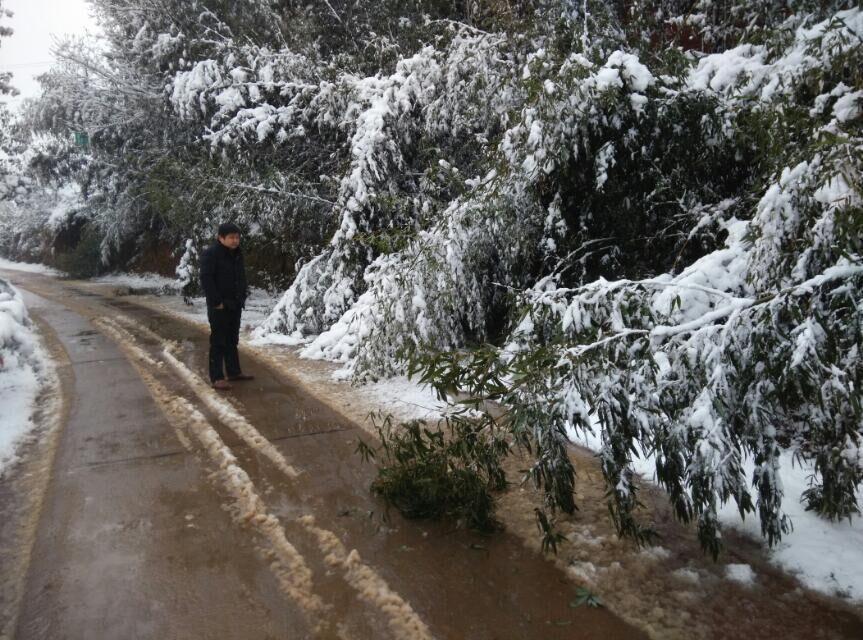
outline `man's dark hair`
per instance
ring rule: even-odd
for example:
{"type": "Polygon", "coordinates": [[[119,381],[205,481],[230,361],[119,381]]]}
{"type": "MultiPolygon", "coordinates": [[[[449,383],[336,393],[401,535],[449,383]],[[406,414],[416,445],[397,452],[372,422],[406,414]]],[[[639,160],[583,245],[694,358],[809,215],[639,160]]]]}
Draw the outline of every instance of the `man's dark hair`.
{"type": "Polygon", "coordinates": [[[235,224],[230,222],[220,224],[217,232],[219,237],[224,237],[228,235],[233,233],[240,234],[241,232],[239,227],[235,224]]]}

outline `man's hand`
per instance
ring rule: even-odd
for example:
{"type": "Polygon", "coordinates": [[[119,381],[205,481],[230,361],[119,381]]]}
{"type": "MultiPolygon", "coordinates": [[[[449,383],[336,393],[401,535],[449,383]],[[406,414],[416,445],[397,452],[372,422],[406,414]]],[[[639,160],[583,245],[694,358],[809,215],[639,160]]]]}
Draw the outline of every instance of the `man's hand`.
{"type": "Polygon", "coordinates": [[[225,308],[224,303],[222,303],[215,307],[214,308],[218,310],[222,310],[225,308]]]}

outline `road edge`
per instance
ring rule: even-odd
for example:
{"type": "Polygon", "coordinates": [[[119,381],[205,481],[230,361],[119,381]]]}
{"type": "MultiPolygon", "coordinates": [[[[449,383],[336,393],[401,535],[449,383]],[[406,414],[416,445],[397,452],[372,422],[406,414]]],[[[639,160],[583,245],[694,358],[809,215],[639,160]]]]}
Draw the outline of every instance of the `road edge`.
{"type": "Polygon", "coordinates": [[[54,473],[54,466],[59,440],[68,419],[70,390],[74,382],[74,375],[68,355],[55,331],[41,316],[37,310],[28,307],[28,314],[33,322],[40,347],[46,355],[46,368],[36,400],[33,418],[36,425],[20,447],[20,458],[7,473],[4,491],[12,512],[0,527],[0,539],[7,541],[0,556],[0,573],[3,577],[0,587],[2,610],[0,614],[0,640],[15,638],[22,597],[28,580],[33,548],[48,488],[54,473]]]}

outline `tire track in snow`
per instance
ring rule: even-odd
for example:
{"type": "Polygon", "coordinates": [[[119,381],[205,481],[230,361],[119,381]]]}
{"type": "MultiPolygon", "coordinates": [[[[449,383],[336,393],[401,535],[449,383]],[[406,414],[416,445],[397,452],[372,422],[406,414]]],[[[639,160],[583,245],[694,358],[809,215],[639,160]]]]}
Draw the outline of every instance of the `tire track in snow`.
{"type": "MultiPolygon", "coordinates": [[[[364,563],[356,549],[349,551],[335,533],[317,526],[313,515],[305,515],[294,521],[314,539],[326,562],[332,568],[341,570],[347,584],[356,591],[360,599],[380,611],[388,620],[389,629],[398,640],[432,640],[433,636],[427,626],[409,603],[389,587],[388,583],[370,566],[364,563]]],[[[130,318],[120,315],[114,322],[106,318],[101,320],[107,325],[112,325],[121,340],[140,353],[148,364],[157,367],[161,366],[136,345],[136,337],[117,323],[121,323],[133,330],[139,330],[158,344],[164,345],[162,355],[174,371],[218,417],[250,446],[258,450],[262,446],[270,448],[281,458],[281,453],[265,438],[230,404],[209,387],[202,378],[193,372],[174,356],[170,342],[130,318]]],[[[206,447],[215,447],[214,442],[220,443],[225,450],[220,456],[229,456],[234,461],[234,465],[253,489],[253,484],[216,432],[207,424],[212,433],[208,438],[209,444],[201,443],[206,447]]],[[[288,476],[292,478],[298,476],[296,472],[288,476]]],[[[187,403],[186,399],[176,399],[187,403]]]]}
{"type": "MultiPolygon", "coordinates": [[[[132,330],[137,330],[164,347],[162,354],[166,361],[177,374],[195,393],[208,409],[214,412],[220,421],[229,428],[250,447],[271,461],[274,466],[290,478],[296,478],[300,473],[287,462],[279,450],[242,416],[230,402],[222,397],[199,376],[173,355],[174,346],[156,333],[125,316],[117,315],[115,326],[119,323],[132,330]]],[[[106,318],[107,323],[113,321],[106,318]]],[[[130,338],[135,338],[129,334],[130,338]]]]}
{"type": "Polygon", "coordinates": [[[267,458],[282,472],[291,479],[298,477],[300,473],[284,459],[280,451],[240,414],[231,403],[221,397],[199,376],[193,372],[174,356],[170,346],[166,346],[161,354],[175,372],[195,393],[198,397],[209,409],[215,413],[221,422],[227,426],[250,447],[259,452],[267,458]]]}
{"type": "MultiPolygon", "coordinates": [[[[190,437],[198,442],[216,470],[210,475],[231,498],[230,514],[235,523],[252,528],[268,543],[266,548],[259,549],[282,590],[303,612],[316,634],[333,633],[326,615],[331,609],[313,590],[312,573],[301,554],[290,542],[277,518],[268,512],[254,485],[233,454],[204,416],[186,399],[173,394],[148,371],[146,367],[159,368],[159,364],[137,345],[133,336],[107,319],[98,319],[93,322],[114,340],[130,356],[130,360],[184,445],[192,451],[190,437]]],[[[346,638],[342,630],[338,637],[346,638]]]]}
{"type": "Polygon", "coordinates": [[[325,554],[325,561],[329,566],[343,570],[346,582],[356,591],[362,600],[383,612],[389,620],[389,627],[395,637],[401,640],[432,640],[431,632],[408,602],[390,588],[386,581],[370,566],[363,563],[357,550],[348,551],[341,541],[333,532],[316,526],[314,516],[306,515],[298,518],[298,523],[317,539],[319,547],[325,554]]]}

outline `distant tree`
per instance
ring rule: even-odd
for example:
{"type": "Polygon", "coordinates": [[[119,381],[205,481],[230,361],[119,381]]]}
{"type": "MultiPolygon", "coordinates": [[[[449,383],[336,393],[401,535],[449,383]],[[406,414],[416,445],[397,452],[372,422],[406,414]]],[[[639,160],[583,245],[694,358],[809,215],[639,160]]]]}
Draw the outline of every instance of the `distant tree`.
{"type": "MultiPolygon", "coordinates": [[[[12,17],[14,13],[8,9],[4,9],[4,0],[0,0],[0,46],[2,46],[2,38],[9,37],[14,30],[1,22],[12,17]]],[[[20,92],[11,85],[13,73],[10,71],[4,71],[0,73],[0,95],[16,95],[20,92]]]]}

